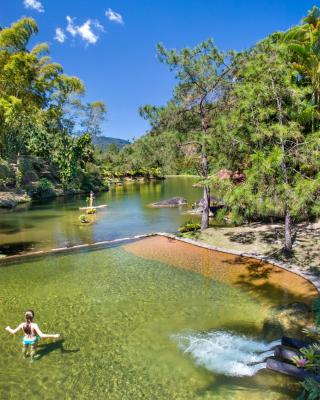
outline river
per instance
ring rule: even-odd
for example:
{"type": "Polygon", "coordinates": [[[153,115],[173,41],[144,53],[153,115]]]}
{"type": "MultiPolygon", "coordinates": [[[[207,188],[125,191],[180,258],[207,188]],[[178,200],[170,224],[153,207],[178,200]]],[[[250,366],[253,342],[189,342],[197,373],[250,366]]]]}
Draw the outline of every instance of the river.
{"type": "Polygon", "coordinates": [[[99,210],[90,224],[80,224],[79,219],[80,214],[79,207],[86,206],[86,195],[82,195],[62,197],[8,211],[3,211],[0,215],[0,254],[9,255],[86,243],[90,243],[103,240],[107,240],[161,231],[175,232],[185,221],[198,218],[183,214],[186,208],[150,208],[150,203],[175,196],[181,196],[186,198],[190,204],[200,198],[202,193],[201,189],[192,187],[197,178],[191,177],[173,177],[162,181],[154,181],[146,183],[133,182],[111,187],[110,192],[96,193],[96,205],[107,204],[107,208],[99,210]]]}

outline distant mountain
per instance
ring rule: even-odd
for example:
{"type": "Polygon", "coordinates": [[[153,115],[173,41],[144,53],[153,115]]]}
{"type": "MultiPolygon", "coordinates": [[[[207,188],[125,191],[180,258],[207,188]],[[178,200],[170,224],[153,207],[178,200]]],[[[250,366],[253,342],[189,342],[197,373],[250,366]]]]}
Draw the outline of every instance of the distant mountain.
{"type": "Polygon", "coordinates": [[[93,144],[103,150],[104,150],[111,144],[115,144],[120,148],[121,148],[130,143],[129,141],[117,138],[108,137],[104,136],[100,136],[93,138],[92,143],[93,141],[93,144]]]}

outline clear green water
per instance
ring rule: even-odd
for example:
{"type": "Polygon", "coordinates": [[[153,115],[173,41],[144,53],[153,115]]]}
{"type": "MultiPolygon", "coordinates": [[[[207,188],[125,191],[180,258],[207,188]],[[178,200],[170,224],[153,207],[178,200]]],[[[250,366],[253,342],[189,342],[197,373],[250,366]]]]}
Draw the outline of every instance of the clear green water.
{"type": "MultiPolygon", "coordinates": [[[[0,326],[16,326],[21,320],[25,309],[31,307],[36,311],[37,321],[44,332],[61,332],[63,338],[58,342],[43,341],[39,347],[40,358],[32,363],[22,358],[20,340],[2,331],[0,346],[0,399],[110,399],[114,400],[151,399],[171,400],[212,399],[216,400],[261,399],[283,400],[295,398],[295,393],[289,387],[290,381],[265,369],[254,376],[238,378],[216,374],[197,364],[191,357],[180,350],[171,335],[190,331],[203,332],[225,330],[260,338],[263,320],[268,314],[268,309],[239,286],[234,286],[206,278],[191,271],[175,268],[167,264],[138,257],[127,251],[124,246],[49,256],[0,267],[0,326]]],[[[286,293],[278,294],[279,302],[286,298],[286,293]]]]}
{"type": "Polygon", "coordinates": [[[99,211],[92,224],[88,225],[80,224],[78,219],[80,214],[79,207],[85,206],[86,195],[65,197],[45,202],[41,204],[24,207],[10,211],[1,211],[0,218],[0,253],[9,255],[42,249],[47,249],[110,239],[160,231],[175,232],[184,221],[197,218],[183,215],[183,209],[149,208],[149,204],[157,201],[175,196],[183,196],[191,203],[201,198],[201,190],[191,187],[197,179],[190,177],[178,177],[156,182],[144,183],[129,183],[122,186],[113,187],[108,193],[96,193],[96,204],[108,204],[108,208],[99,211]]]}

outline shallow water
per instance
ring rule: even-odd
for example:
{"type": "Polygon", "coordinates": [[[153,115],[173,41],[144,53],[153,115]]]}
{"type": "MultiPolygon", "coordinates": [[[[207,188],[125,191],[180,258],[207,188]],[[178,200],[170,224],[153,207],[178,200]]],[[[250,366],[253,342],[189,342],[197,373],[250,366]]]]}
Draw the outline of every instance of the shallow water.
{"type": "MultiPolygon", "coordinates": [[[[163,238],[151,238],[123,246],[42,257],[0,267],[0,326],[15,325],[21,321],[23,310],[30,307],[36,310],[37,321],[44,332],[61,332],[62,338],[56,342],[47,340],[39,345],[39,359],[32,363],[23,359],[20,350],[20,340],[3,331],[0,344],[0,399],[7,399],[145,399],[187,399],[241,400],[262,399],[283,400],[295,398],[297,391],[296,383],[270,371],[262,370],[253,376],[227,376],[215,367],[208,351],[194,347],[185,353],[177,338],[186,337],[209,338],[217,348],[217,335],[224,335],[222,342],[234,343],[230,338],[239,338],[243,341],[258,341],[263,350],[269,346],[260,343],[266,340],[262,332],[263,323],[270,313],[273,306],[287,304],[304,295],[309,299],[314,295],[314,288],[302,279],[276,269],[268,272],[270,276],[279,276],[277,290],[266,297],[261,280],[267,279],[265,274],[257,278],[255,270],[250,269],[251,262],[241,264],[238,274],[240,279],[245,268],[261,282],[249,288],[229,270],[237,259],[220,253],[198,251],[193,246],[170,241],[171,247],[166,245],[163,238]],[[158,251],[168,247],[167,253],[161,252],[161,260],[158,251]],[[188,257],[189,247],[196,256],[188,257]],[[222,260],[226,272],[221,274],[222,260]],[[290,282],[290,288],[284,285],[288,278],[290,282]],[[141,249],[147,249],[143,255],[141,249]]],[[[221,353],[218,365],[226,360],[221,353]]]]}
{"type": "Polygon", "coordinates": [[[182,215],[185,208],[151,208],[148,204],[164,199],[176,196],[183,196],[191,203],[201,198],[202,189],[191,187],[197,179],[192,177],[178,177],[146,183],[128,183],[122,186],[113,186],[109,192],[96,194],[96,204],[108,204],[107,208],[99,210],[96,216],[91,217],[92,224],[81,224],[78,216],[84,212],[78,209],[86,205],[86,195],[63,197],[30,206],[26,206],[10,211],[0,211],[0,254],[10,255],[43,249],[48,249],[117,238],[162,231],[171,232],[177,231],[178,227],[188,220],[196,220],[198,217],[182,215]]]}

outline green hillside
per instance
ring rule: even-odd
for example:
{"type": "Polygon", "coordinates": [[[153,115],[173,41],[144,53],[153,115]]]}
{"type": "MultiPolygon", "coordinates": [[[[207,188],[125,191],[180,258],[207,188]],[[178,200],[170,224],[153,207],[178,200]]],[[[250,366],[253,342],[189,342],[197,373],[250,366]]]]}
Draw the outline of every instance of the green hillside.
{"type": "Polygon", "coordinates": [[[92,142],[93,144],[98,147],[102,150],[105,150],[109,145],[114,144],[121,148],[129,144],[130,143],[129,141],[117,138],[103,136],[93,137],[92,142]]]}

